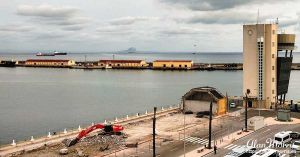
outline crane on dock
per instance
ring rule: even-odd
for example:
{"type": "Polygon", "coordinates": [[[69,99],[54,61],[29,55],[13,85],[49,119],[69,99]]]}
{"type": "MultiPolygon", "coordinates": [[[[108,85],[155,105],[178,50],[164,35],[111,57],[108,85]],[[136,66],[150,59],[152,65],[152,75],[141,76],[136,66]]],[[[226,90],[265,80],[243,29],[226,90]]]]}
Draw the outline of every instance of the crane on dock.
{"type": "Polygon", "coordinates": [[[81,139],[86,136],[93,131],[98,129],[102,129],[103,130],[103,134],[106,135],[110,136],[111,135],[121,135],[123,130],[124,130],[124,127],[118,124],[104,124],[100,123],[89,127],[79,132],[79,133],[75,139],[67,139],[62,142],[68,147],[70,147],[74,145],[80,141],[80,139],[81,139]]]}

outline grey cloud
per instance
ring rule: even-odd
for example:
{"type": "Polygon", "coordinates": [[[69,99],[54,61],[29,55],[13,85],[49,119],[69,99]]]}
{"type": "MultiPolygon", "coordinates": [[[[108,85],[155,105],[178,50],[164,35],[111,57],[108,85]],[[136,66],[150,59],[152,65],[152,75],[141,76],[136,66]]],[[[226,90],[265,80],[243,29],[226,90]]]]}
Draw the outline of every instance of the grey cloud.
{"type": "Polygon", "coordinates": [[[160,31],[161,34],[168,35],[187,35],[196,34],[205,33],[205,31],[203,31],[203,30],[191,27],[182,27],[178,28],[167,29],[160,31]]]}
{"type": "Polygon", "coordinates": [[[30,17],[30,21],[40,24],[48,25],[63,26],[72,26],[81,25],[81,27],[84,25],[88,24],[91,20],[90,18],[81,16],[79,15],[80,10],[78,8],[72,7],[63,6],[57,7],[59,6],[45,5],[40,5],[36,6],[28,5],[23,5],[18,7],[17,11],[17,15],[30,17]]]}
{"type": "MultiPolygon", "coordinates": [[[[43,22],[47,24],[54,25],[66,26],[73,25],[80,25],[89,23],[91,21],[90,18],[82,17],[73,17],[69,18],[63,19],[58,19],[44,20],[43,22]]],[[[37,19],[35,19],[38,21],[41,21],[37,19]]]]}
{"type": "Polygon", "coordinates": [[[299,24],[299,19],[294,18],[291,18],[287,19],[279,19],[279,25],[282,27],[287,27],[299,24]]]}
{"type": "Polygon", "coordinates": [[[66,35],[66,33],[54,31],[50,31],[46,32],[43,32],[36,34],[35,39],[42,40],[55,39],[64,38],[65,38],[69,35],[66,35]]]}
{"type": "Polygon", "coordinates": [[[25,32],[32,31],[33,29],[33,27],[27,26],[11,25],[7,25],[3,26],[0,26],[0,31],[3,32],[25,32]]]}
{"type": "Polygon", "coordinates": [[[159,18],[155,17],[135,17],[127,16],[129,17],[124,17],[116,19],[114,19],[110,21],[110,24],[115,25],[129,25],[133,24],[137,22],[151,20],[156,20],[159,18]]]}
{"type": "Polygon", "coordinates": [[[32,16],[50,18],[54,17],[58,18],[62,18],[71,16],[75,14],[75,13],[79,11],[79,9],[72,7],[59,7],[48,5],[41,5],[37,6],[27,5],[22,5],[17,8],[17,13],[18,15],[27,16],[32,16]]]}
{"type": "Polygon", "coordinates": [[[96,30],[98,33],[111,34],[127,34],[132,33],[132,30],[130,28],[121,26],[101,26],[96,29],[96,30]]]}
{"type": "Polygon", "coordinates": [[[269,3],[269,2],[273,3],[280,2],[284,2],[281,0],[159,0],[168,4],[173,4],[178,6],[182,6],[192,10],[203,11],[219,10],[228,9],[248,4],[269,3]]]}
{"type": "Polygon", "coordinates": [[[81,25],[77,25],[75,26],[67,26],[62,28],[62,30],[71,31],[76,31],[81,30],[85,27],[81,25]]]}
{"type": "MultiPolygon", "coordinates": [[[[192,16],[186,18],[176,19],[177,22],[183,22],[191,24],[199,23],[206,24],[236,24],[243,23],[254,22],[256,21],[256,17],[255,14],[248,13],[244,12],[239,12],[231,11],[227,12],[223,11],[214,11],[212,12],[207,12],[199,14],[192,16]]],[[[261,20],[265,19],[263,18],[265,17],[261,17],[261,20]]]]}

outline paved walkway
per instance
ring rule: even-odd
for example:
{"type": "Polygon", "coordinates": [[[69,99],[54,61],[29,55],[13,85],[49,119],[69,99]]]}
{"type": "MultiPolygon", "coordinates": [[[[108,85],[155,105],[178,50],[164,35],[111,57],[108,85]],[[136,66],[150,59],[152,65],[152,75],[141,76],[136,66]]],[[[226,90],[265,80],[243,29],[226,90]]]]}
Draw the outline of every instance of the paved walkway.
{"type": "MultiPolygon", "coordinates": [[[[233,144],[231,144],[235,141],[246,136],[252,134],[250,133],[254,133],[253,131],[245,132],[237,131],[222,139],[215,140],[218,142],[219,141],[223,141],[216,144],[218,148],[232,149],[237,148],[242,146],[233,144]]],[[[300,119],[292,118],[292,121],[290,122],[277,121],[274,117],[267,117],[269,118],[265,118],[265,122],[266,126],[272,125],[283,124],[300,124],[300,119]]],[[[186,153],[186,155],[187,157],[191,156],[205,156],[213,153],[213,149],[204,149],[203,147],[199,147],[199,148],[190,152],[186,153]],[[201,151],[202,150],[204,151],[201,151]]],[[[182,157],[183,157],[183,155],[179,156],[182,157]]]]}

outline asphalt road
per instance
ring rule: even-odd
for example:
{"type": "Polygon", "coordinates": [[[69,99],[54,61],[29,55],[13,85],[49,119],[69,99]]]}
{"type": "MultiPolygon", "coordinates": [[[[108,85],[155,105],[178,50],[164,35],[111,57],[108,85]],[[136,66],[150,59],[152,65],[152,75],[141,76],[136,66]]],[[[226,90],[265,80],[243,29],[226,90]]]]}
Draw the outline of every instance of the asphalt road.
{"type": "MultiPolygon", "coordinates": [[[[210,156],[217,157],[222,157],[233,149],[239,146],[246,145],[248,141],[255,140],[256,140],[257,144],[256,147],[260,147],[257,149],[262,149],[266,146],[268,146],[267,142],[265,141],[269,138],[273,139],[274,135],[279,132],[282,131],[295,131],[299,132],[300,130],[300,124],[295,124],[291,125],[285,124],[281,124],[279,125],[274,125],[265,127],[253,133],[234,142],[222,148],[218,148],[217,153],[216,155],[212,153],[213,154],[206,155],[206,157],[210,156]]],[[[288,152],[290,148],[276,148],[279,150],[288,150],[288,152]]]]}
{"type": "MultiPolygon", "coordinates": [[[[230,117],[226,116],[228,117],[223,117],[215,121],[213,125],[213,135],[212,140],[222,138],[220,137],[225,137],[226,135],[241,129],[241,127],[243,124],[243,120],[239,117],[230,117]]],[[[185,141],[186,143],[186,152],[188,152],[197,149],[197,148],[208,144],[208,126],[207,124],[202,126],[201,129],[197,131],[193,131],[193,132],[186,135],[187,140],[185,141]]],[[[175,141],[172,143],[165,146],[162,146],[157,149],[157,154],[164,157],[170,157],[179,156],[183,154],[183,140],[179,141],[175,141]]],[[[148,157],[152,156],[151,152],[148,154],[143,154],[144,157],[148,157]]]]}

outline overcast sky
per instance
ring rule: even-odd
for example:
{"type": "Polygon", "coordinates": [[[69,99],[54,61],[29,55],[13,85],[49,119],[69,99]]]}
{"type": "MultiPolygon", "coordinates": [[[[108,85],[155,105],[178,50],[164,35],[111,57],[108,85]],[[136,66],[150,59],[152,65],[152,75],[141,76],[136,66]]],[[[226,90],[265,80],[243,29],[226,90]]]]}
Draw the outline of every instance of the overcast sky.
{"type": "Polygon", "coordinates": [[[152,51],[176,51],[219,52],[242,52],[242,25],[245,23],[256,23],[258,8],[260,15],[260,21],[268,23],[278,17],[281,30],[287,33],[295,33],[298,35],[297,42],[299,46],[300,39],[300,0],[50,0],[46,1],[40,0],[0,0],[0,52],[29,52],[58,50],[72,52],[88,52],[117,51],[126,49],[130,47],[135,47],[139,50],[152,51]]]}

